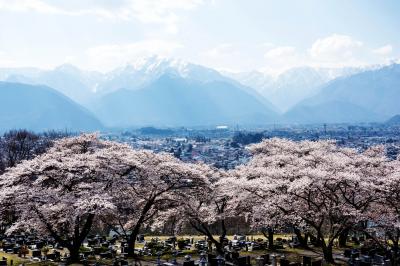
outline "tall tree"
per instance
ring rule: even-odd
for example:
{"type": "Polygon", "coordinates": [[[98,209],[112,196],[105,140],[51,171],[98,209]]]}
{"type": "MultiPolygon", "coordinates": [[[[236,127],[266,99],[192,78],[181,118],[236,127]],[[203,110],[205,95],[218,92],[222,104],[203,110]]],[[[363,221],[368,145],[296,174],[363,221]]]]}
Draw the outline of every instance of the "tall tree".
{"type": "Polygon", "coordinates": [[[379,184],[380,180],[386,173],[385,169],[386,161],[381,148],[371,149],[362,154],[352,149],[337,147],[334,142],[328,141],[313,142],[309,141],[297,142],[280,139],[271,139],[255,145],[250,148],[254,155],[248,164],[238,169],[239,173],[236,183],[254,196],[260,198],[261,209],[257,204],[255,208],[269,214],[265,219],[272,219],[276,217],[283,219],[294,225],[309,227],[321,244],[325,260],[333,263],[333,256],[332,251],[334,242],[343,231],[359,222],[367,220],[367,212],[371,205],[377,198],[376,194],[372,193],[379,184]]]}
{"type": "Polygon", "coordinates": [[[181,193],[177,199],[178,204],[177,208],[170,210],[169,215],[174,217],[177,222],[176,225],[178,231],[188,225],[194,229],[199,233],[207,237],[211,244],[214,245],[218,254],[224,254],[224,244],[227,232],[226,223],[226,219],[232,214],[229,203],[229,195],[222,185],[221,179],[224,179],[224,171],[210,168],[202,171],[207,179],[206,185],[200,189],[194,190],[189,193],[181,193]],[[217,232],[212,231],[217,227],[217,232]],[[219,237],[214,237],[216,232],[219,237]]]}
{"type": "MultiPolygon", "coordinates": [[[[376,227],[382,229],[385,233],[388,239],[387,244],[391,246],[394,254],[398,254],[400,251],[399,245],[400,237],[400,157],[388,163],[390,168],[389,173],[384,180],[382,180],[381,186],[377,190],[379,195],[378,200],[369,211],[370,216],[369,217],[374,223],[376,227]]],[[[398,262],[393,258],[392,262],[397,264],[398,262]]],[[[379,243],[382,241],[377,241],[375,242],[379,243]]]]}
{"type": "Polygon", "coordinates": [[[123,173],[123,177],[114,182],[111,187],[112,193],[119,196],[114,203],[118,209],[117,215],[105,221],[115,231],[128,241],[128,255],[132,257],[134,253],[135,242],[140,231],[145,225],[150,225],[159,222],[164,223],[165,221],[159,218],[160,213],[176,208],[178,203],[177,198],[178,194],[189,194],[206,186],[205,171],[208,167],[198,164],[192,164],[184,163],[176,158],[168,154],[158,154],[148,151],[137,151],[124,158],[124,163],[127,167],[126,172],[123,173]]]}
{"type": "Polygon", "coordinates": [[[120,161],[132,152],[131,148],[125,145],[99,140],[96,135],[91,134],[72,138],[67,138],[56,141],[55,145],[44,154],[29,161],[25,161],[8,170],[0,179],[0,192],[3,214],[8,210],[13,209],[17,218],[13,225],[9,228],[8,232],[23,230],[36,232],[43,235],[50,235],[59,243],[68,249],[70,254],[70,262],[79,261],[79,249],[82,243],[89,233],[94,223],[98,222],[100,217],[111,216],[117,210],[113,199],[116,195],[109,193],[109,188],[116,178],[120,178],[126,171],[126,166],[120,161]]]}

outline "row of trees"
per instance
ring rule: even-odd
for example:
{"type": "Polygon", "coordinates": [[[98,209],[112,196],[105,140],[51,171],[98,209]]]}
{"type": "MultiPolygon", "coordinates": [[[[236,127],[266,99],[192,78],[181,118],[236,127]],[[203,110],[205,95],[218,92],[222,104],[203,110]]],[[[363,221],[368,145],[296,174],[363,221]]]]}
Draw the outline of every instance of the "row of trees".
{"type": "Polygon", "coordinates": [[[345,240],[350,230],[361,231],[375,240],[378,245],[385,245],[382,241],[371,234],[371,228],[366,226],[367,222],[374,222],[374,229],[385,233],[390,240],[394,251],[398,252],[400,217],[400,160],[391,160],[386,159],[384,147],[372,147],[361,154],[353,149],[337,147],[332,141],[323,141],[313,142],[309,141],[297,142],[281,139],[271,139],[252,146],[251,150],[254,155],[248,164],[242,166],[232,172],[224,182],[228,187],[233,185],[237,190],[232,192],[230,199],[237,214],[247,214],[251,219],[254,227],[281,228],[292,227],[301,241],[304,236],[299,233],[301,231],[314,238],[321,245],[325,260],[329,262],[334,262],[332,251],[335,242],[341,237],[345,240]]]}
{"type": "Polygon", "coordinates": [[[32,232],[50,236],[70,251],[70,261],[77,261],[79,257],[79,248],[93,228],[101,228],[105,231],[113,229],[129,242],[129,255],[133,256],[135,241],[140,229],[145,225],[154,224],[162,213],[173,209],[178,205],[177,195],[190,195],[192,191],[199,191],[199,187],[209,187],[207,172],[213,173],[207,166],[186,164],[168,154],[156,154],[143,150],[137,151],[127,145],[101,140],[95,135],[83,135],[78,137],[59,139],[47,152],[32,159],[24,161],[16,166],[8,169],[0,178],[0,199],[2,220],[8,227],[8,233],[19,231],[32,232]]]}
{"type": "Polygon", "coordinates": [[[54,140],[60,138],[65,137],[70,134],[66,132],[59,132],[51,131],[40,134],[25,130],[12,130],[4,133],[0,138],[0,175],[4,172],[6,168],[13,167],[22,161],[31,159],[38,155],[43,153],[49,148],[50,148],[54,140]]]}
{"type": "MultiPolygon", "coordinates": [[[[383,231],[391,240],[394,250],[398,250],[400,218],[400,160],[389,160],[385,157],[383,147],[374,147],[362,153],[352,149],[337,147],[332,141],[309,142],[295,142],[279,139],[269,139],[249,147],[254,156],[248,163],[230,171],[219,170],[206,165],[185,163],[167,154],[156,154],[150,151],[134,150],[126,144],[100,140],[95,134],[57,140],[47,152],[8,169],[0,178],[0,208],[3,222],[7,227],[9,233],[22,230],[51,236],[69,250],[71,262],[78,260],[79,249],[85,239],[94,228],[106,231],[113,230],[129,243],[129,256],[134,256],[134,248],[137,235],[144,228],[150,227],[156,230],[172,219],[177,231],[189,226],[208,237],[220,254],[224,252],[224,239],[227,231],[226,220],[245,217],[254,230],[266,232],[273,248],[272,230],[292,228],[305,245],[304,235],[310,235],[320,243],[326,261],[333,262],[332,250],[334,242],[352,230],[359,230],[371,235],[370,229],[365,227],[366,221],[373,221],[376,229],[383,231]],[[217,225],[220,229],[220,237],[216,238],[211,230],[217,225]]],[[[376,238],[377,244],[384,245],[381,240],[376,238]]]]}

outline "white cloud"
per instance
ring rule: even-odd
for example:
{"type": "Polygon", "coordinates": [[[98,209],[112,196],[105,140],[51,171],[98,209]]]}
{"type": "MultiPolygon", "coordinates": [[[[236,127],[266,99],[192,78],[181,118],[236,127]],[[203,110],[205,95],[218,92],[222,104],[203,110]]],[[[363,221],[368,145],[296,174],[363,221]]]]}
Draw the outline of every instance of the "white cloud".
{"type": "Polygon", "coordinates": [[[132,15],[141,21],[146,23],[158,22],[166,20],[170,20],[171,18],[176,16],[174,12],[176,10],[190,10],[195,8],[204,2],[201,0],[139,0],[132,0],[128,6],[131,9],[132,15]]]}
{"type": "Polygon", "coordinates": [[[262,43],[258,46],[265,49],[270,49],[274,47],[275,45],[271,42],[265,42],[263,43],[262,43]]]}
{"type": "Polygon", "coordinates": [[[9,58],[8,54],[4,51],[0,50],[0,67],[6,67],[6,68],[10,67],[14,67],[18,66],[16,62],[13,60],[9,58]]]}
{"type": "Polygon", "coordinates": [[[373,50],[373,54],[374,53],[381,56],[388,56],[392,53],[393,49],[392,45],[388,44],[373,50]]]}
{"type": "Polygon", "coordinates": [[[309,51],[312,58],[319,60],[326,60],[330,61],[334,60],[334,61],[352,58],[359,48],[363,46],[363,43],[357,40],[356,40],[349,36],[345,35],[334,34],[325,38],[319,39],[313,43],[309,51]]]}
{"type": "Polygon", "coordinates": [[[127,19],[133,18],[143,23],[160,24],[164,25],[167,31],[167,32],[176,34],[178,31],[178,23],[180,22],[180,18],[178,14],[179,11],[187,11],[192,10],[203,4],[203,0],[130,0],[123,9],[118,10],[115,15],[124,17],[127,19]]]}
{"type": "Polygon", "coordinates": [[[190,61],[194,62],[194,63],[211,67],[219,71],[225,71],[229,70],[231,72],[239,71],[241,67],[248,64],[248,61],[251,61],[252,66],[254,67],[254,61],[250,58],[245,55],[242,51],[248,51],[250,48],[237,43],[221,43],[205,50],[197,54],[192,52],[190,53],[191,58],[190,61]]]}
{"type": "Polygon", "coordinates": [[[145,40],[132,43],[104,45],[93,47],[86,51],[87,67],[92,69],[103,70],[110,70],[114,68],[131,62],[140,57],[156,55],[164,57],[170,57],[178,49],[184,47],[179,43],[174,41],[158,40],[145,40]]]}
{"type": "Polygon", "coordinates": [[[165,29],[170,33],[177,33],[180,20],[179,12],[192,10],[204,3],[204,0],[134,0],[114,1],[110,2],[106,1],[78,0],[69,0],[69,6],[60,2],[53,2],[50,5],[49,0],[0,0],[0,11],[23,12],[34,12],[46,14],[57,14],[71,16],[81,16],[92,15],[97,16],[103,19],[122,20],[135,20],[147,24],[157,24],[164,25],[165,29]]]}
{"type": "Polygon", "coordinates": [[[216,46],[204,52],[203,53],[204,56],[216,58],[215,57],[231,56],[234,52],[235,53],[233,44],[229,43],[223,43],[221,44],[216,46]]]}
{"type": "Polygon", "coordinates": [[[290,68],[299,66],[304,64],[304,57],[295,47],[291,46],[279,46],[268,50],[264,55],[264,57],[267,61],[266,60],[267,65],[259,69],[264,72],[267,72],[274,75],[290,68]]]}
{"type": "Polygon", "coordinates": [[[264,57],[268,59],[280,59],[283,57],[292,56],[295,54],[296,50],[296,48],[291,46],[279,46],[281,47],[277,47],[270,50],[265,53],[264,57]]]}
{"type": "Polygon", "coordinates": [[[305,50],[300,50],[293,46],[280,46],[271,48],[264,52],[265,63],[261,70],[272,73],[278,73],[287,69],[301,66],[324,67],[333,67],[364,66],[370,64],[377,64],[386,63],[389,56],[393,52],[393,47],[389,44],[376,49],[372,49],[360,41],[348,35],[332,34],[332,35],[318,39],[312,43],[309,49],[305,50]]]}
{"type": "Polygon", "coordinates": [[[61,13],[64,12],[60,9],[54,6],[47,4],[44,2],[40,0],[15,0],[11,1],[7,0],[0,0],[0,10],[3,10],[17,12],[28,12],[32,11],[42,13],[54,14],[55,13],[61,13]]]}

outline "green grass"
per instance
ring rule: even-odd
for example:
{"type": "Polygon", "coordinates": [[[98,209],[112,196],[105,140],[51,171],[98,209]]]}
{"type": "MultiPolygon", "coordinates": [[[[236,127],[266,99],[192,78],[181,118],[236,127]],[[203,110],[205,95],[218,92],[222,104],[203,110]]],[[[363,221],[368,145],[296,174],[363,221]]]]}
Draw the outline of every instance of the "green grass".
{"type": "MultiPolygon", "coordinates": [[[[196,241],[199,240],[203,240],[206,238],[202,235],[178,235],[177,238],[178,239],[182,238],[183,239],[193,238],[195,242],[196,241]]],[[[156,236],[148,235],[146,236],[145,237],[145,241],[149,241],[153,238],[157,238],[161,241],[163,241],[169,238],[171,236],[156,236]]],[[[281,238],[290,239],[292,235],[293,234],[274,234],[274,239],[281,238]]],[[[265,240],[266,238],[261,234],[257,234],[253,235],[245,235],[250,238],[253,237],[254,240],[260,238],[265,240]]],[[[228,235],[226,236],[229,240],[233,240],[234,236],[232,235],[228,235]]],[[[214,235],[215,238],[217,238],[220,236],[218,235],[214,235]]],[[[139,242],[138,245],[140,245],[139,242]]]]}
{"type": "Polygon", "coordinates": [[[28,263],[25,263],[26,266],[29,266],[27,265],[32,266],[54,266],[58,265],[57,263],[47,262],[32,262],[28,263]]]}
{"type": "Polygon", "coordinates": [[[18,265],[24,263],[31,262],[27,259],[21,258],[14,254],[9,254],[4,252],[0,252],[0,257],[4,257],[7,258],[7,263],[9,264],[11,260],[13,260],[13,264],[16,265],[18,265]]]}
{"type": "MultiPolygon", "coordinates": [[[[251,256],[254,261],[255,256],[256,257],[263,254],[268,253],[284,254],[289,260],[294,261],[299,261],[303,255],[315,257],[321,256],[322,252],[320,248],[315,248],[308,250],[297,248],[293,248],[285,247],[287,248],[274,251],[266,250],[242,251],[239,253],[244,256],[251,256]]],[[[58,264],[47,262],[48,263],[38,262],[32,262],[28,259],[21,258],[16,255],[0,252],[0,257],[6,257],[8,262],[13,259],[13,265],[17,265],[25,263],[25,265],[40,266],[48,265],[50,266],[58,264]]],[[[186,255],[190,255],[194,259],[198,259],[198,253],[193,246],[191,250],[182,250],[182,254],[177,257],[181,258],[186,255]]],[[[178,240],[182,238],[185,239],[192,238],[196,241],[206,239],[201,235],[179,235],[181,236],[176,236],[178,240]]],[[[147,243],[153,238],[158,237],[161,241],[165,240],[171,236],[153,236],[149,235],[144,237],[147,243]]],[[[289,240],[293,236],[290,234],[275,234],[274,239],[280,238],[289,240]]],[[[144,261],[153,261],[157,260],[157,256],[143,256],[141,259],[144,261]]],[[[253,235],[245,235],[251,239],[251,236],[255,240],[259,238],[266,240],[264,236],[260,234],[253,235]]],[[[169,253],[170,254],[164,254],[161,258],[163,261],[168,260],[172,260],[173,256],[169,253]]],[[[136,243],[135,248],[144,248],[144,243],[136,243]]],[[[334,253],[341,253],[344,249],[334,248],[334,253]]],[[[111,262],[103,259],[102,264],[105,265],[111,265],[111,262]]],[[[233,235],[228,235],[227,238],[233,241],[233,235]]],[[[352,242],[348,242],[349,247],[353,245],[352,242]]],[[[220,236],[214,236],[217,238],[220,236]]],[[[31,255],[27,255],[28,258],[31,255]]]]}

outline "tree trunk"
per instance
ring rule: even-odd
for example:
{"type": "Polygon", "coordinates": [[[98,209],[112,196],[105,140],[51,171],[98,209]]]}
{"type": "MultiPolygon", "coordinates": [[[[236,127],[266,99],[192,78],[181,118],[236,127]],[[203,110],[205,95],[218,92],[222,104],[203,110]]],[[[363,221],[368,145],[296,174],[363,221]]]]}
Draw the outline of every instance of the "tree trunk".
{"type": "Polygon", "coordinates": [[[397,238],[392,240],[393,242],[393,251],[396,255],[399,251],[399,239],[397,236],[397,238]]]}
{"type": "Polygon", "coordinates": [[[307,249],[309,248],[307,242],[308,244],[308,236],[310,236],[306,233],[305,232],[304,237],[302,236],[301,232],[298,228],[294,227],[294,232],[298,239],[300,244],[300,247],[307,249]]]}
{"type": "MultiPolygon", "coordinates": [[[[223,242],[224,237],[225,239],[226,234],[226,230],[224,221],[221,221],[222,231],[222,233],[219,238],[220,240],[221,241],[217,241],[213,236],[209,229],[208,225],[203,223],[199,220],[198,219],[194,219],[189,222],[194,229],[208,238],[209,245],[214,244],[216,248],[216,252],[220,255],[224,255],[225,252],[223,242]]],[[[210,245],[209,248],[210,250],[210,245]]]]}
{"type": "Polygon", "coordinates": [[[70,256],[69,256],[68,260],[68,264],[71,264],[76,263],[80,261],[79,252],[80,245],[78,245],[74,244],[69,247],[67,247],[69,251],[70,256]]]}
{"type": "Polygon", "coordinates": [[[274,244],[273,238],[274,236],[274,232],[272,228],[270,227],[268,227],[267,230],[264,229],[260,231],[263,233],[264,237],[266,237],[268,242],[268,248],[269,250],[273,250],[275,249],[274,244]]]}
{"type": "Polygon", "coordinates": [[[325,241],[322,241],[322,248],[325,262],[334,264],[335,262],[333,258],[333,246],[330,242],[327,246],[325,243],[325,241]]]}
{"type": "Polygon", "coordinates": [[[227,231],[224,218],[220,222],[221,230],[221,234],[219,238],[219,240],[220,240],[216,246],[217,253],[223,256],[225,252],[224,247],[224,243],[226,236],[227,231]]]}
{"type": "MultiPolygon", "coordinates": [[[[215,245],[216,251],[218,254],[223,256],[225,252],[224,253],[224,249],[223,242],[221,241],[217,241],[210,232],[206,225],[203,224],[201,225],[202,227],[204,229],[198,232],[202,232],[208,239],[209,244],[211,243],[215,245]]],[[[220,240],[222,240],[222,236],[221,235],[220,240]]],[[[210,250],[210,247],[209,248],[210,250]]]]}
{"type": "Polygon", "coordinates": [[[396,229],[396,234],[395,238],[393,242],[394,247],[393,249],[396,253],[396,255],[399,250],[399,246],[400,230],[398,229],[396,229]]]}
{"type": "Polygon", "coordinates": [[[128,257],[132,257],[131,258],[135,257],[134,250],[137,237],[139,233],[140,228],[145,221],[146,217],[147,214],[154,204],[156,197],[154,196],[148,200],[142,210],[141,215],[138,220],[128,239],[127,238],[128,244],[128,257]]]}
{"type": "Polygon", "coordinates": [[[345,248],[347,245],[347,240],[349,233],[350,229],[348,228],[344,230],[343,230],[341,234],[339,235],[338,242],[340,248],[345,248]]]}
{"type": "Polygon", "coordinates": [[[394,241],[393,242],[393,254],[391,260],[393,266],[397,266],[398,264],[397,253],[398,255],[399,249],[399,242],[398,244],[399,239],[398,238],[394,241]]]}
{"type": "Polygon", "coordinates": [[[268,229],[268,246],[270,250],[274,250],[275,249],[274,244],[274,232],[272,228],[270,226],[268,229]]]}
{"type": "Polygon", "coordinates": [[[305,233],[304,240],[305,247],[304,245],[305,248],[310,248],[308,246],[308,242],[310,234],[309,233],[305,233]]]}
{"type": "Polygon", "coordinates": [[[388,236],[389,240],[393,241],[392,242],[392,249],[391,264],[394,266],[398,266],[397,255],[399,251],[399,246],[400,230],[397,229],[395,234],[389,233],[388,236]]]}
{"type": "Polygon", "coordinates": [[[212,241],[214,244],[216,248],[216,252],[220,255],[223,256],[225,252],[224,253],[223,243],[216,241],[212,241]]]}
{"type": "Polygon", "coordinates": [[[315,235],[309,234],[310,239],[314,246],[315,247],[321,247],[322,245],[320,238],[313,236],[315,235]]]}
{"type": "Polygon", "coordinates": [[[219,237],[220,241],[217,241],[210,232],[208,228],[203,224],[203,228],[206,233],[206,235],[211,243],[213,243],[215,246],[217,254],[221,255],[222,256],[224,255],[225,251],[224,252],[223,240],[225,237],[225,235],[223,234],[219,237]]]}
{"type": "Polygon", "coordinates": [[[91,230],[94,218],[94,214],[89,214],[86,220],[82,229],[81,231],[80,229],[80,225],[81,221],[82,221],[80,217],[77,217],[75,222],[75,226],[74,237],[71,242],[71,244],[67,245],[68,251],[69,249],[70,256],[68,260],[68,264],[70,264],[75,263],[80,261],[79,252],[81,246],[83,242],[91,230]]]}
{"type": "Polygon", "coordinates": [[[128,257],[132,258],[136,256],[135,255],[134,250],[137,237],[139,233],[140,225],[141,224],[137,224],[132,231],[129,237],[128,242],[128,257]]]}

